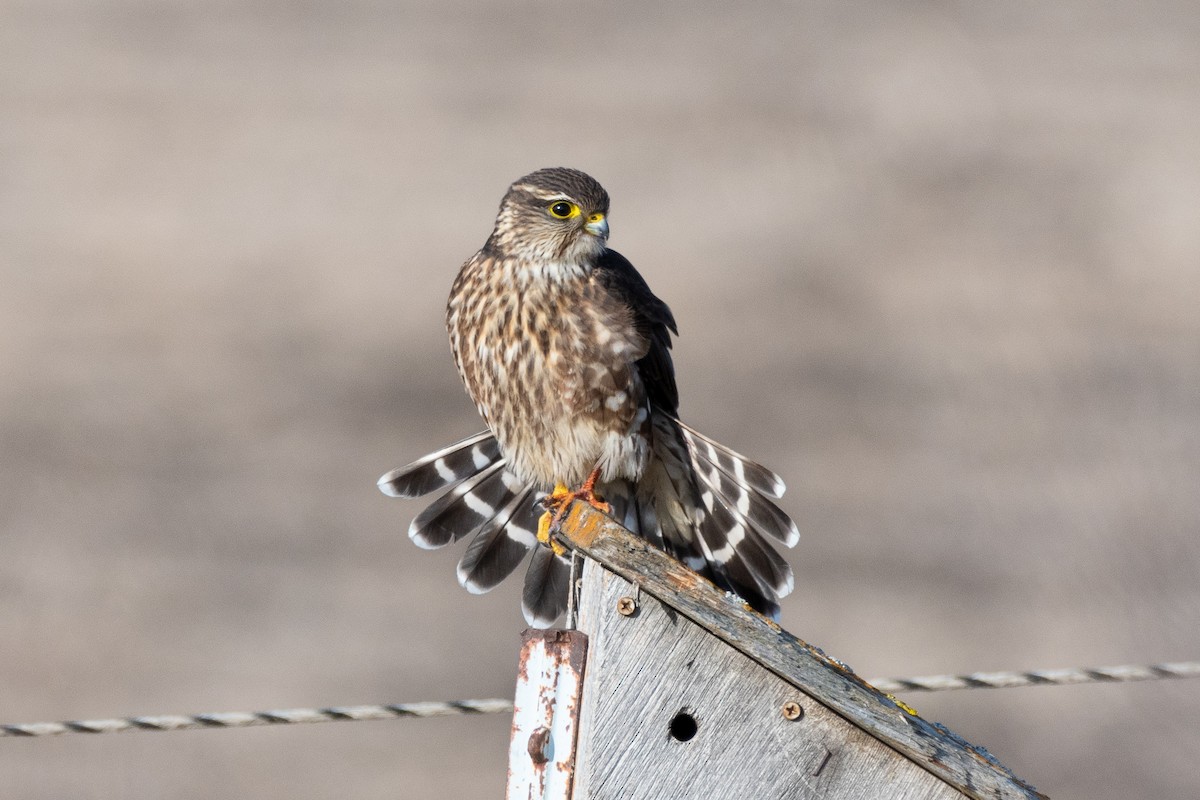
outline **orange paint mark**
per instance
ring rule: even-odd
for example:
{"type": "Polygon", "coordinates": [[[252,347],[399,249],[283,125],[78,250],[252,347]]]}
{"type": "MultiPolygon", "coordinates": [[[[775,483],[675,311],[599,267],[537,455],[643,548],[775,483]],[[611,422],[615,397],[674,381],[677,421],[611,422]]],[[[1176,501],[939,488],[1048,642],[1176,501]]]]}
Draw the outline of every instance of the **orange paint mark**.
{"type": "Polygon", "coordinates": [[[577,547],[590,548],[599,536],[604,522],[604,517],[596,513],[585,514],[585,506],[581,504],[575,504],[571,509],[566,520],[561,529],[562,534],[577,547]]]}

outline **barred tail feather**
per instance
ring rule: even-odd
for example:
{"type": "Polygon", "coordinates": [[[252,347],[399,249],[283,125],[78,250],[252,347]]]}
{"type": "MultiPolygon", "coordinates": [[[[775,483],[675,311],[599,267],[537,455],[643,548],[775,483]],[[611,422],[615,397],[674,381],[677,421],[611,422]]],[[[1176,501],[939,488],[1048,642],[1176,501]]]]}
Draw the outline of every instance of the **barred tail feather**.
{"type": "Polygon", "coordinates": [[[790,546],[798,540],[799,532],[792,520],[766,497],[782,494],[782,481],[769,470],[706,438],[664,414],[654,418],[655,459],[648,468],[642,484],[651,492],[667,550],[722,587],[736,593],[761,612],[773,616],[778,614],[778,599],[792,591],[795,581],[790,567],[768,542],[768,538],[790,546]],[[656,473],[667,479],[654,479],[656,473]]]}
{"type": "Polygon", "coordinates": [[[636,500],[637,521],[639,526],[639,534],[654,546],[666,550],[667,546],[663,536],[663,532],[652,503],[636,500]]]}
{"type": "Polygon", "coordinates": [[[750,528],[747,532],[747,540],[750,547],[758,549],[761,553],[763,562],[769,566],[761,573],[777,597],[781,598],[791,594],[795,587],[794,574],[790,565],[779,553],[779,552],[754,531],[750,528]]]}
{"type": "Polygon", "coordinates": [[[730,541],[730,531],[724,526],[717,524],[713,516],[709,514],[697,527],[698,541],[708,563],[707,570],[716,585],[736,594],[757,611],[774,619],[778,616],[779,610],[775,594],[764,589],[761,582],[737,548],[741,541],[730,541]]]}
{"type": "Polygon", "coordinates": [[[778,598],[787,594],[792,588],[791,570],[765,542],[750,528],[741,523],[723,505],[715,504],[713,509],[705,515],[699,527],[714,569],[728,577],[731,589],[741,596],[762,613],[773,617],[778,615],[778,598]]]}
{"type": "MultiPolygon", "coordinates": [[[[518,484],[517,492],[510,493],[504,505],[487,521],[477,528],[474,536],[458,566],[457,573],[460,584],[471,593],[482,594],[492,589],[511,573],[537,543],[535,533],[529,522],[536,526],[536,519],[530,520],[533,489],[518,484]]],[[[515,485],[516,480],[508,476],[515,485]]]]}
{"type": "Polygon", "coordinates": [[[610,517],[631,532],[641,537],[660,549],[665,549],[662,529],[654,508],[654,504],[638,494],[636,487],[627,481],[622,480],[604,484],[598,488],[598,493],[611,507],[610,517]]]}
{"type": "Polygon", "coordinates": [[[654,444],[653,454],[637,487],[638,510],[642,536],[700,574],[713,580],[717,577],[709,569],[712,560],[704,548],[697,529],[702,509],[701,500],[686,444],[674,418],[661,414],[652,414],[651,420],[654,444]]]}
{"type": "Polygon", "coordinates": [[[484,431],[428,455],[408,465],[388,472],[379,479],[378,486],[386,495],[404,498],[415,498],[452,485],[481,471],[501,458],[499,445],[490,431],[484,431]]]}
{"type": "MultiPolygon", "coordinates": [[[[785,489],[778,475],[702,435],[665,413],[651,414],[653,454],[640,482],[614,481],[599,487],[600,494],[612,505],[612,518],[723,588],[735,592],[763,614],[778,616],[778,599],[793,591],[792,569],[767,540],[793,546],[800,536],[795,523],[768,498],[778,498],[785,489]]],[[[456,570],[461,584],[473,594],[487,592],[513,572],[529,551],[533,551],[523,588],[522,610],[530,626],[550,627],[566,609],[570,561],[537,544],[536,532],[543,493],[509,473],[493,434],[483,431],[380,477],[379,486],[386,495],[410,498],[450,487],[414,519],[408,534],[422,548],[438,548],[469,535],[472,539],[456,570]]]]}
{"type": "Polygon", "coordinates": [[[749,574],[760,591],[769,598],[778,598],[788,595],[794,587],[794,578],[790,566],[763,538],[727,509],[717,506],[712,513],[706,516],[705,524],[711,526],[714,533],[723,537],[723,546],[713,554],[719,560],[733,561],[744,565],[745,572],[749,574]]]}
{"type": "Polygon", "coordinates": [[[548,547],[538,547],[534,552],[525,580],[522,601],[522,610],[526,620],[533,627],[548,628],[566,611],[570,579],[570,559],[558,556],[548,547]]]}
{"type": "MultiPolygon", "coordinates": [[[[703,451],[692,450],[693,464],[705,487],[712,493],[742,521],[763,535],[771,538],[789,547],[793,547],[800,539],[799,529],[791,518],[750,484],[738,482],[733,476],[708,459],[703,451]]],[[[706,505],[711,505],[711,501],[706,500],[706,505]]]]}
{"type": "Polygon", "coordinates": [[[487,468],[479,474],[457,485],[418,515],[411,524],[409,536],[415,543],[427,549],[436,548],[460,539],[485,525],[495,517],[516,492],[525,487],[505,470],[502,460],[487,468]]]}
{"type": "Polygon", "coordinates": [[[707,437],[683,423],[675,420],[693,452],[699,454],[708,462],[727,474],[736,482],[747,486],[768,497],[778,498],[782,496],[786,488],[782,478],[772,471],[707,437]]]}
{"type": "Polygon", "coordinates": [[[450,445],[380,477],[378,487],[390,497],[415,498],[450,486],[449,490],[420,513],[410,525],[409,536],[418,546],[428,549],[441,547],[471,535],[471,541],[456,570],[460,582],[468,591],[478,594],[489,591],[511,574],[532,548],[535,552],[525,581],[523,610],[530,625],[548,628],[565,609],[568,563],[536,544],[537,521],[542,510],[537,501],[545,494],[521,482],[507,471],[495,437],[487,430],[450,445]]]}
{"type": "Polygon", "coordinates": [[[471,506],[477,506],[474,493],[478,491],[486,491],[488,481],[500,482],[499,475],[505,464],[500,461],[458,484],[423,510],[410,524],[408,537],[422,549],[434,549],[442,547],[461,538],[479,524],[479,516],[471,506]]]}

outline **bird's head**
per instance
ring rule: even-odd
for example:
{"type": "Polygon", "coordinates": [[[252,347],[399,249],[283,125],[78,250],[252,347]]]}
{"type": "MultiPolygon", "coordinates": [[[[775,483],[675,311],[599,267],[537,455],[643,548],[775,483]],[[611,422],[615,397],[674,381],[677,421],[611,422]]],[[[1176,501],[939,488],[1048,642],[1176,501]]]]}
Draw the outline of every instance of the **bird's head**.
{"type": "Polygon", "coordinates": [[[609,230],[608,224],[609,196],[598,182],[583,172],[567,168],[546,168],[527,175],[512,184],[502,201],[494,230],[487,244],[503,255],[539,263],[556,264],[572,267],[588,267],[605,248],[609,230]]]}

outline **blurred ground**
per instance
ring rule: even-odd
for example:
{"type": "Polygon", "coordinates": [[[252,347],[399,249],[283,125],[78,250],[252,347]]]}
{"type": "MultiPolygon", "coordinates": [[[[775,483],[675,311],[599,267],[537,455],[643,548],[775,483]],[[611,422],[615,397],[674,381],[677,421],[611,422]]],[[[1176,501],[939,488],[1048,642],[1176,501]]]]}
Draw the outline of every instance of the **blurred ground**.
{"type": "MultiPolygon", "coordinates": [[[[479,427],[452,368],[441,322],[444,298],[458,265],[483,242],[506,184],[533,168],[564,163],[591,171],[613,195],[613,245],[631,258],[680,319],[677,359],[687,421],[778,470],[792,487],[783,504],[803,528],[784,625],[871,676],[1200,658],[1200,148],[1200,19],[1192,2],[1134,3],[711,4],[205,3],[23,1],[0,4],[0,692],[0,721],[510,695],[521,623],[516,582],[482,598],[467,596],[452,577],[459,552],[419,552],[403,535],[419,504],[386,500],[373,485],[378,474],[479,427]]],[[[508,719],[485,718],[0,742],[0,795],[25,798],[495,798],[502,792],[508,719]]],[[[910,696],[922,713],[981,743],[1055,799],[1195,798],[1200,682],[910,696]]]]}

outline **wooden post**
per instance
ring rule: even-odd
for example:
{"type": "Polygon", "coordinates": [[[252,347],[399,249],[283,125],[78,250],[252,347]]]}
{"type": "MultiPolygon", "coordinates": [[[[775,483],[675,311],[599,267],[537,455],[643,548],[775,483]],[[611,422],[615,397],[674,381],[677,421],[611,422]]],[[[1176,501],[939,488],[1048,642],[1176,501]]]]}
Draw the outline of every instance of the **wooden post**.
{"type": "MultiPolygon", "coordinates": [[[[563,523],[560,540],[586,555],[579,606],[579,628],[588,638],[581,704],[570,701],[580,711],[570,794],[536,794],[532,796],[633,800],[637,798],[701,798],[705,800],[748,798],[899,798],[1021,800],[1043,797],[985,752],[871,687],[844,665],[798,639],[585,504],[576,503],[563,523]]],[[[520,744],[515,723],[510,765],[529,755],[528,740],[520,744]]],[[[524,703],[518,690],[518,715],[524,703]]]]}

